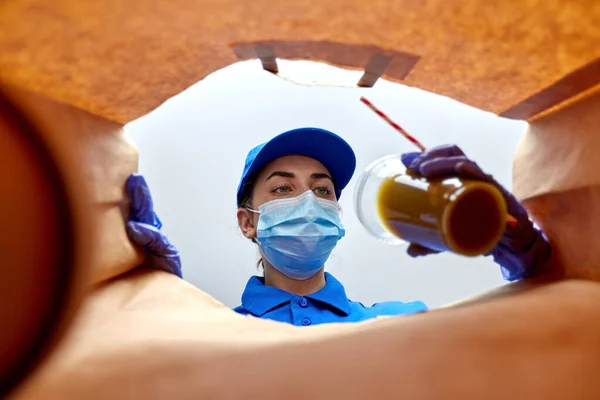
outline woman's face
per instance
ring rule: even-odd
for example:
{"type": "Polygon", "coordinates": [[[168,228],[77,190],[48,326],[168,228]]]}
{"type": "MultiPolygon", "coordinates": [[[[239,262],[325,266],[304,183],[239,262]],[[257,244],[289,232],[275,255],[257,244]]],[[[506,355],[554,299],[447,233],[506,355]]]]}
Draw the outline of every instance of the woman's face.
{"type": "MultiPolygon", "coordinates": [[[[279,158],[267,165],[256,178],[253,188],[251,205],[253,209],[258,209],[262,204],[277,199],[297,197],[310,189],[317,197],[329,200],[337,200],[332,179],[328,170],[318,161],[309,157],[293,155],[279,158]]],[[[238,209],[238,223],[244,235],[248,238],[255,238],[258,216],[245,209],[238,209]]]]}

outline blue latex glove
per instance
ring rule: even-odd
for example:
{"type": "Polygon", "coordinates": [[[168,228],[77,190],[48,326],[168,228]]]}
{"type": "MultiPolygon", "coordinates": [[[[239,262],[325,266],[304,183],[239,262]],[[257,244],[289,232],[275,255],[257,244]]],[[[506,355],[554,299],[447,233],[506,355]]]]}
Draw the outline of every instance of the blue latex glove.
{"type": "MultiPolygon", "coordinates": [[[[517,223],[513,226],[507,224],[506,230],[498,245],[490,253],[496,263],[500,265],[504,279],[511,281],[524,278],[533,274],[546,263],[550,256],[551,247],[541,231],[537,229],[529,219],[526,211],[516,198],[490,176],[484,173],[476,163],[468,159],[459,147],[451,144],[431,148],[421,153],[417,152],[403,154],[401,158],[404,165],[408,168],[426,178],[433,178],[452,175],[462,178],[481,181],[491,184],[500,190],[503,195],[507,205],[508,213],[517,219],[517,223]]],[[[435,253],[434,251],[412,243],[407,252],[413,257],[435,253]]]]}
{"type": "Polygon", "coordinates": [[[159,269],[176,275],[182,278],[181,263],[179,253],[177,249],[172,245],[168,239],[160,230],[162,223],[154,211],[152,197],[149,188],[143,176],[135,174],[129,176],[126,182],[126,189],[131,202],[130,219],[126,225],[127,233],[132,242],[146,250],[146,256],[144,264],[145,268],[159,269]]]}

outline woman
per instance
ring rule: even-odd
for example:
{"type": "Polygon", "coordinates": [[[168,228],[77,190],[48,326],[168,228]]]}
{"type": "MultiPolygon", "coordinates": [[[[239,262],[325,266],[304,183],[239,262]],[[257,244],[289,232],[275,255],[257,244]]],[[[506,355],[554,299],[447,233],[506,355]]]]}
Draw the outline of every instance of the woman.
{"type": "MultiPolygon", "coordinates": [[[[283,133],[251,150],[248,155],[237,192],[237,216],[238,224],[244,236],[258,245],[265,277],[251,276],[242,295],[242,304],[234,310],[239,313],[303,326],[331,322],[356,322],[376,317],[415,313],[428,310],[422,302],[385,302],[366,307],[347,298],[343,285],[330,274],[324,271],[324,264],[339,240],[344,237],[345,231],[340,218],[338,200],[354,173],[356,162],[353,150],[342,138],[326,130],[314,128],[301,128],[283,133]]],[[[492,253],[507,280],[516,280],[532,274],[550,257],[550,247],[541,232],[535,228],[529,220],[526,212],[516,199],[489,176],[485,174],[455,146],[442,146],[420,153],[409,153],[402,156],[403,164],[427,178],[451,174],[461,177],[486,181],[498,187],[505,196],[509,213],[518,219],[516,226],[508,226],[504,236],[492,253]]],[[[131,194],[133,221],[128,222],[128,232],[133,241],[146,247],[151,255],[147,266],[164,269],[180,274],[181,269],[177,251],[160,232],[160,222],[153,211],[150,194],[141,176],[133,176],[127,183],[131,194]]],[[[408,251],[411,256],[431,254],[431,250],[411,244],[408,251]]]]}

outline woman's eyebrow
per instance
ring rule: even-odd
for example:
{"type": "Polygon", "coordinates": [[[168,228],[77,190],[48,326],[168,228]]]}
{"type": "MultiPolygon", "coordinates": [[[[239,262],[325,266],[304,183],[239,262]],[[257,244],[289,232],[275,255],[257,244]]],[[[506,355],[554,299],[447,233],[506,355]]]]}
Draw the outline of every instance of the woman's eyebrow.
{"type": "MultiPolygon", "coordinates": [[[[278,177],[291,178],[295,178],[295,174],[290,172],[282,171],[275,171],[269,175],[265,180],[266,181],[267,181],[272,178],[278,176],[278,177]]],[[[315,180],[322,179],[327,179],[333,182],[333,180],[330,175],[323,173],[312,173],[311,178],[315,180]]]]}
{"type": "Polygon", "coordinates": [[[328,179],[333,182],[333,180],[330,175],[323,173],[313,173],[311,176],[311,178],[316,180],[321,179],[328,179]]]}
{"type": "Polygon", "coordinates": [[[272,173],[264,180],[267,181],[276,176],[287,178],[295,178],[295,176],[294,174],[290,172],[280,171],[276,171],[272,173]]]}

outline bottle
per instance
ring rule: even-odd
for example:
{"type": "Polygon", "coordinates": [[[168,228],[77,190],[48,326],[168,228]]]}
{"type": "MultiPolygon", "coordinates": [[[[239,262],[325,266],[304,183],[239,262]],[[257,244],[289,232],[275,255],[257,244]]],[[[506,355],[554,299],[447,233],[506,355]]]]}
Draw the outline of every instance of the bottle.
{"type": "Polygon", "coordinates": [[[471,180],[466,180],[451,176],[428,180],[405,168],[401,161],[400,155],[390,155],[377,160],[370,164],[359,178],[355,191],[354,202],[356,213],[361,223],[371,235],[388,244],[415,243],[427,248],[438,251],[448,251],[465,256],[476,256],[489,253],[497,244],[505,230],[507,208],[504,198],[497,188],[487,183],[471,180]]]}

